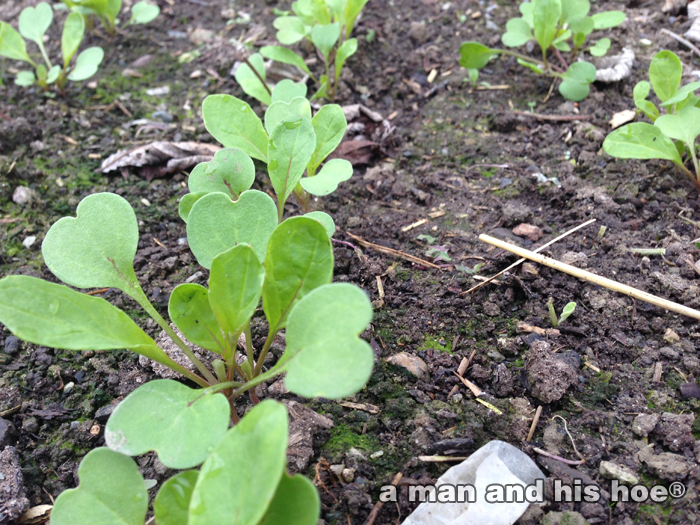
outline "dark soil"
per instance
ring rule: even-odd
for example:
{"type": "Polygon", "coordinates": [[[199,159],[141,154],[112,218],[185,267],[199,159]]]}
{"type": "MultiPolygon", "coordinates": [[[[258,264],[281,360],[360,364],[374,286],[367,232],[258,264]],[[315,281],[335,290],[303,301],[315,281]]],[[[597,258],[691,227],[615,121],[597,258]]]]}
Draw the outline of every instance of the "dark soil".
{"type": "MultiPolygon", "coordinates": [[[[632,86],[646,77],[649,61],[661,47],[677,52],[689,72],[700,67],[698,57],[657,31],[663,26],[681,35],[688,27],[687,17],[661,14],[659,2],[597,2],[592,10],[624,9],[629,17],[621,27],[608,31],[615,53],[630,45],[637,54],[633,76],[615,85],[593,85],[591,95],[578,105],[565,101],[545,82],[508,59],[494,61],[480,76],[492,86],[507,85],[509,89],[471,90],[466,73],[457,63],[459,43],[472,39],[496,46],[501,32],[488,28],[487,21],[501,27],[518,12],[516,2],[370,1],[356,29],[360,51],[347,62],[338,103],[362,103],[389,118],[395,129],[369,164],[356,166],[355,176],[333,195],[313,202],[336,219],[339,239],[356,243],[345,233],[431,261],[436,248],[452,258],[439,271],[363,248],[363,255],[337,244],[335,280],[357,283],[370,294],[377,310],[367,337],[378,357],[370,383],[351,401],[379,406],[378,413],[281,394],[333,419],[334,425],[317,433],[306,475],[318,477],[325,524],[362,524],[384,486],[400,471],[408,482],[431,482],[450,464],[420,462],[417,456],[435,454],[464,456],[494,438],[509,441],[536,459],[535,446],[572,460],[579,459],[557,415],[563,417],[585,463],[574,470],[556,461],[540,461],[543,472],[553,477],[590,480],[608,491],[611,483],[599,473],[602,460],[629,467],[647,487],[679,480],[688,488],[685,497],[664,503],[549,503],[528,513],[519,523],[558,523],[556,512],[578,511],[589,523],[690,524],[699,522],[700,434],[695,379],[700,373],[700,331],[695,321],[537,265],[523,265],[472,294],[460,294],[479,282],[473,275],[491,276],[517,259],[478,240],[483,232],[533,248],[591,218],[598,221],[549,248],[545,254],[693,308],[700,308],[700,277],[696,271],[699,203],[696,188],[665,162],[617,161],[601,152],[612,114],[632,107],[632,86]],[[517,331],[518,322],[550,329],[547,301],[552,296],[557,312],[573,300],[577,310],[550,340],[517,331]],[[500,416],[481,404],[461,385],[454,373],[463,358],[475,354],[464,376],[487,392],[487,400],[503,412],[500,416]],[[420,378],[385,360],[402,352],[422,358],[429,371],[420,378]],[[537,114],[590,116],[586,121],[543,121],[511,112],[528,110],[531,101],[537,114]],[[540,227],[544,237],[534,242],[511,231],[522,222],[540,227]],[[536,407],[544,406],[532,442],[525,442],[536,407]],[[666,248],[665,256],[641,257],[632,248],[666,248]],[[352,481],[332,473],[329,464],[354,469],[352,481]],[[560,184],[538,183],[537,174],[557,178],[560,184]],[[426,217],[429,221],[406,231],[406,227],[426,217]],[[431,84],[427,77],[434,68],[439,73],[431,84]]],[[[92,193],[112,190],[128,199],[140,219],[141,237],[135,266],[143,287],[163,314],[172,288],[191,276],[205,283],[207,276],[188,251],[176,201],[186,192],[183,172],[150,182],[136,169],[106,176],[95,172],[101,160],[116,151],[157,140],[212,141],[199,116],[202,99],[215,92],[244,96],[228,72],[242,51],[233,43],[252,37],[254,47],[274,42],[272,2],[240,4],[219,0],[158,1],[163,13],[154,25],[133,27],[110,42],[92,35],[89,44],[105,46],[106,58],[93,87],[70,85],[65,98],[16,87],[6,70],[0,114],[0,275],[25,274],[56,281],[42,262],[40,246],[47,229],[59,216],[72,215],[79,200],[92,193]],[[169,112],[173,123],[142,129],[130,122],[151,116],[156,110],[169,112]],[[11,199],[18,185],[32,189],[33,200],[22,207],[11,199]],[[214,31],[202,45],[190,42],[198,28],[214,31]],[[168,85],[166,96],[148,96],[145,90],[168,85]],[[131,64],[148,53],[154,59],[135,69],[131,64]],[[139,70],[142,77],[122,76],[125,67],[139,70]],[[194,61],[177,62],[195,49],[194,61]],[[28,249],[22,243],[31,235],[37,238],[28,249]]],[[[101,431],[114,402],[155,376],[127,351],[74,353],[21,343],[0,325],[0,448],[17,447],[29,505],[49,504],[64,489],[76,486],[76,465],[89,450],[104,443],[101,431]]],[[[130,299],[111,289],[100,295],[128,312],[155,337],[157,328],[130,299]]],[[[400,523],[414,507],[403,496],[399,504],[384,506],[375,524],[400,523]]],[[[162,482],[168,474],[152,455],[139,459],[145,476],[162,482]]],[[[22,7],[36,2],[5,0],[0,18],[14,24],[22,7]]],[[[49,53],[58,55],[58,33],[52,28],[49,53]]],[[[260,170],[257,184],[263,187],[266,175],[260,170]]]]}

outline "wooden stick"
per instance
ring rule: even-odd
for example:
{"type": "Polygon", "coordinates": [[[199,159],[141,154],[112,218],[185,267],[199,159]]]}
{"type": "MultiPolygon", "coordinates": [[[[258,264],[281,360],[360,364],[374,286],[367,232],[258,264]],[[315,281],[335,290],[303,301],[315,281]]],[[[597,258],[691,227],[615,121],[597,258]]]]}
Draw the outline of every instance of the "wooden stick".
{"type": "Polygon", "coordinates": [[[612,280],[544,256],[484,234],[478,237],[482,241],[511,252],[522,257],[526,258],[576,277],[654,305],[695,319],[700,320],[700,311],[684,306],[612,280]]]}
{"type": "Polygon", "coordinates": [[[550,121],[568,121],[585,120],[589,120],[593,119],[593,115],[586,114],[582,115],[575,115],[565,116],[553,115],[539,114],[531,113],[523,111],[513,110],[512,113],[522,116],[527,117],[533,118],[537,120],[550,121]]]}
{"type": "MultiPolygon", "coordinates": [[[[535,250],[534,253],[537,253],[582,228],[596,221],[596,219],[591,219],[583,223],[576,227],[553,239],[535,250]]],[[[487,284],[506,272],[526,261],[523,257],[511,265],[510,265],[510,266],[483,282],[475,286],[464,292],[462,292],[458,295],[465,295],[487,284]]]]}
{"type": "Polygon", "coordinates": [[[532,422],[526,441],[529,442],[531,441],[533,436],[540,417],[542,410],[542,405],[540,405],[537,409],[532,422]]]}
{"type": "Polygon", "coordinates": [[[372,249],[381,253],[398,257],[419,265],[436,269],[440,269],[440,267],[432,263],[406,253],[393,249],[372,243],[361,238],[349,232],[344,232],[362,246],[372,249]]]}
{"type": "Polygon", "coordinates": [[[686,39],[667,29],[663,28],[659,31],[666,34],[672,38],[685,45],[699,56],[700,56],[700,50],[694,45],[686,39]]]}
{"type": "MultiPolygon", "coordinates": [[[[363,525],[372,525],[375,521],[384,504],[384,502],[380,500],[374,506],[372,510],[363,525]]],[[[395,475],[391,483],[395,488],[399,483],[403,476],[402,472],[400,472],[395,475]]]]}

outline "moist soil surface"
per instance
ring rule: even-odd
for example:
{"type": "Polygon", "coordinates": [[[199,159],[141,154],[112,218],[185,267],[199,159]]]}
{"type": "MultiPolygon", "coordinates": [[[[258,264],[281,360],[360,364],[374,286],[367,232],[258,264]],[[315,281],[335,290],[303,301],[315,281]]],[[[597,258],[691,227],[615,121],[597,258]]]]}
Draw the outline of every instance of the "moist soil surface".
{"type": "MultiPolygon", "coordinates": [[[[322,501],[325,524],[364,524],[378,498],[381,486],[403,473],[399,502],[385,504],[373,523],[400,524],[417,504],[406,501],[407,485],[434,482],[452,463],[425,462],[419,456],[465,456],[493,439],[510,442],[534,459],[549,478],[584,480],[610,492],[605,461],[628,468],[645,487],[683,481],[687,494],[664,502],[600,502],[533,505],[518,523],[692,524],[700,522],[698,390],[700,330],[696,321],[536,264],[523,264],[472,293],[461,293],[515,262],[515,256],[477,240],[482,232],[533,249],[591,218],[597,221],[545,249],[546,255],[693,308],[700,308],[698,225],[700,205],[697,189],[666,162],[614,160],[600,150],[613,113],[632,108],[632,87],[646,76],[650,59],[661,48],[677,52],[687,73],[700,68],[699,58],[658,30],[664,27],[680,35],[690,26],[684,11],[673,17],[661,12],[659,2],[596,2],[592,10],[622,9],[628,17],[620,27],[602,33],[612,39],[611,55],[629,46],[637,53],[631,76],[615,84],[593,84],[589,97],[577,104],[565,101],[551,85],[506,57],[489,63],[475,89],[457,62],[459,44],[470,39],[496,46],[507,20],[518,15],[515,2],[370,1],[355,31],[360,47],[343,72],[337,103],[364,105],[386,117],[393,130],[355,164],[355,175],[332,195],[312,201],[313,208],[331,213],[338,227],[335,237],[359,247],[336,244],[335,281],[356,283],[370,295],[376,310],[370,329],[362,335],[375,350],[376,362],[370,381],[354,398],[339,402],[298,398],[277,387],[266,395],[302,403],[334,422],[314,435],[312,459],[295,466],[316,481],[322,501]],[[500,412],[479,403],[455,374],[463,359],[472,357],[463,376],[483,390],[485,399],[500,412]],[[575,301],[576,311],[553,333],[547,305],[550,297],[557,312],[575,301]],[[438,265],[419,264],[360,245],[358,238],[438,265]],[[572,466],[540,456],[534,447],[577,463],[572,466]],[[665,255],[640,255],[630,248],[665,248],[665,255]],[[526,440],[537,407],[543,408],[530,442],[526,440]],[[561,118],[544,121],[527,112],[561,118]]],[[[57,281],[43,263],[40,247],[49,225],[62,216],[73,215],[79,200],[94,192],[113,191],[130,201],[139,219],[140,239],[135,265],[141,285],[163,315],[172,289],[186,280],[205,284],[209,274],[191,256],[176,204],[185,191],[186,172],[149,179],[155,172],[132,167],[103,175],[95,171],[106,156],[157,140],[217,143],[204,129],[200,105],[208,94],[227,93],[246,99],[229,70],[252,49],[275,42],[273,8],[288,9],[286,2],[158,1],[163,12],[154,24],[132,27],[111,39],[98,31],[87,36],[87,44],[104,46],[106,59],[92,83],[69,84],[65,97],[13,86],[12,61],[5,62],[0,113],[0,276],[22,274],[57,281]],[[18,186],[30,189],[30,201],[20,206],[12,198],[18,186]],[[164,86],[169,92],[150,95],[145,91],[164,86]]],[[[0,448],[16,447],[29,506],[48,504],[62,491],[77,485],[77,464],[90,449],[104,444],[103,427],[114,403],[156,375],[131,352],[71,352],[22,343],[0,324],[0,448]]],[[[95,293],[127,311],[152,336],[158,327],[128,298],[112,288],[95,293]]],[[[161,482],[172,474],[152,454],[137,459],[145,477],[161,482]]],[[[35,2],[5,0],[0,18],[15,25],[22,8],[35,2]]],[[[52,27],[48,47],[51,56],[59,56],[60,34],[52,27]]],[[[262,311],[253,322],[254,343],[264,338],[262,311]]],[[[263,166],[258,166],[256,188],[269,186],[263,166]]],[[[241,399],[239,414],[249,408],[241,399]]]]}

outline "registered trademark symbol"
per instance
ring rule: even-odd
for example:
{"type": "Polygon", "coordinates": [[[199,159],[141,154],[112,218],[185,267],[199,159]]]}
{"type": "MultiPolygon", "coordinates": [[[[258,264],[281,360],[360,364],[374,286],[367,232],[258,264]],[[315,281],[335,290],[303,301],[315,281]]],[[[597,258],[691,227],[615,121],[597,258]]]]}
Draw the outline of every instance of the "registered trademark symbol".
{"type": "Polygon", "coordinates": [[[674,498],[678,499],[685,495],[686,491],[686,488],[684,484],[676,481],[671,483],[668,490],[670,495],[674,498]]]}

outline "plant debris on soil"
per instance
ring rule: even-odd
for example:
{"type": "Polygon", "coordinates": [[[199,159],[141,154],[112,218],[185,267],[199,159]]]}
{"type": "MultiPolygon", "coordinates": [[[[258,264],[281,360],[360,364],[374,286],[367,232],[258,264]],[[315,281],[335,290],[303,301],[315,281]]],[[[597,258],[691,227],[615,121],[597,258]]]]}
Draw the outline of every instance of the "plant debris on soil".
{"type": "MultiPolygon", "coordinates": [[[[420,461],[419,456],[465,456],[493,439],[507,441],[531,456],[551,479],[599,485],[606,496],[598,502],[534,504],[517,523],[700,524],[700,390],[699,323],[533,263],[525,263],[470,294],[462,293],[518,259],[478,240],[483,232],[532,249],[593,217],[596,222],[544,250],[546,255],[695,309],[700,308],[700,201],[694,187],[667,162],[614,160],[600,150],[614,114],[632,108],[634,83],[646,78],[650,58],[662,48],[678,54],[689,77],[700,71],[700,57],[658,29],[684,34],[691,26],[684,8],[674,16],[661,11],[661,2],[597,2],[596,9],[624,9],[628,20],[605,34],[613,40],[610,55],[635,50],[631,76],[617,83],[593,83],[590,96],[576,104],[548,94],[551,85],[504,56],[480,71],[484,84],[472,89],[467,72],[457,64],[459,44],[468,39],[495,46],[509,19],[518,15],[517,1],[370,0],[356,27],[359,49],[343,70],[337,100],[342,105],[358,104],[385,119],[380,131],[364,109],[368,133],[358,132],[339,153],[356,158],[354,176],[330,196],[313,200],[314,208],[331,213],[338,227],[336,238],[357,245],[361,252],[335,243],[335,281],[356,283],[370,294],[376,313],[366,334],[377,358],[369,384],[353,398],[337,401],[302,399],[287,392],[282,381],[260,387],[258,395],[284,399],[294,420],[291,466],[313,479],[321,497],[323,524],[364,524],[384,486],[402,472],[399,502],[384,504],[373,523],[398,525],[417,506],[406,498],[407,485],[434,482],[451,463],[420,461]],[[686,495],[663,502],[610,502],[611,480],[626,478],[650,487],[681,481],[686,495]],[[546,303],[551,296],[557,313],[572,300],[577,310],[553,332],[546,303]],[[499,412],[478,402],[455,373],[465,357],[470,365],[460,375],[486,393],[483,398],[499,412]],[[663,255],[639,255],[630,248],[666,248],[663,255]],[[537,454],[534,447],[580,464],[570,465],[537,454]],[[526,440],[537,408],[542,410],[531,441],[526,440]],[[355,237],[390,251],[359,246],[355,237]],[[396,252],[430,263],[412,262],[396,252]]],[[[127,166],[109,172],[98,169],[108,156],[158,142],[209,144],[207,152],[219,146],[204,128],[200,107],[207,94],[228,93],[246,99],[229,71],[247,49],[275,43],[273,8],[289,9],[287,2],[159,1],[161,16],[149,26],[135,26],[107,41],[98,34],[87,34],[88,44],[105,46],[105,62],[91,81],[69,86],[66,98],[15,86],[8,60],[0,89],[0,275],[25,274],[57,282],[42,261],[40,245],[52,222],[71,214],[82,197],[107,190],[127,198],[139,217],[140,239],[135,265],[142,287],[164,315],[171,290],[182,282],[205,283],[209,275],[191,256],[176,203],[187,192],[185,165],[148,171],[127,166]]],[[[104,444],[103,426],[118,401],[156,374],[130,351],[74,352],[41,347],[20,341],[0,325],[0,523],[9,523],[27,508],[45,504],[77,483],[77,465],[90,449],[104,444]]],[[[110,288],[96,293],[130,314],[153,338],[159,331],[130,298],[110,288]]],[[[160,483],[171,474],[151,453],[137,459],[143,475],[160,483]]],[[[15,24],[21,9],[38,1],[4,0],[0,19],[15,24]]],[[[262,339],[262,312],[253,319],[253,338],[262,339]]],[[[56,52],[61,41],[54,26],[47,47],[56,52]]],[[[267,175],[259,165],[255,188],[263,188],[267,175]]]]}

